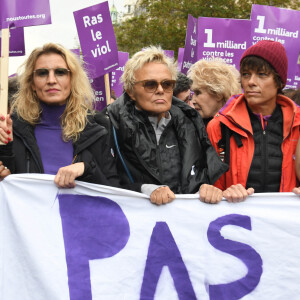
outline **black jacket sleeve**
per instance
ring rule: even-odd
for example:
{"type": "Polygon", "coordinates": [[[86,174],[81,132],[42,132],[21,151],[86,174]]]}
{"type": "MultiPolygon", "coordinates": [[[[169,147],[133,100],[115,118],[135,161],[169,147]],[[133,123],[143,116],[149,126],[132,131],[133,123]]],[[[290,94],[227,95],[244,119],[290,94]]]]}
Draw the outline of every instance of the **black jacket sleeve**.
{"type": "Polygon", "coordinates": [[[2,161],[3,165],[7,167],[9,169],[11,173],[14,173],[15,171],[15,156],[13,153],[13,142],[11,142],[6,145],[1,145],[0,148],[0,160],[2,161]]]}

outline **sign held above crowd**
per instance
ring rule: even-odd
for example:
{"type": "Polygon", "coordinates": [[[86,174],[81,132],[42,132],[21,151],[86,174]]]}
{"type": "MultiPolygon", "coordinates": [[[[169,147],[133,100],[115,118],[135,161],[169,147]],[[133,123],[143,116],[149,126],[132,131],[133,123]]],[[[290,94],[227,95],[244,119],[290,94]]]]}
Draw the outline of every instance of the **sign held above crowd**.
{"type": "Polygon", "coordinates": [[[26,27],[31,26],[51,24],[51,17],[49,0],[32,0],[28,1],[20,0],[1,0],[0,4],[0,8],[1,28],[26,27]]]}
{"type": "Polygon", "coordinates": [[[91,78],[97,78],[112,71],[118,67],[118,53],[116,40],[110,16],[108,1],[73,12],[77,29],[83,57],[87,65],[91,78]]]}
{"type": "MultiPolygon", "coordinates": [[[[2,114],[6,115],[7,111],[8,91],[8,68],[9,46],[9,28],[14,28],[32,26],[50,24],[51,22],[51,17],[49,0],[32,0],[28,1],[18,0],[1,0],[0,5],[0,15],[1,43],[1,65],[0,78],[1,82],[0,105],[0,110],[2,114]]],[[[20,43],[20,37],[24,44],[24,33],[20,33],[20,29],[13,33],[21,35],[17,37],[17,43],[20,43]]],[[[17,52],[22,51],[23,46],[21,45],[17,52]]]]}
{"type": "Polygon", "coordinates": [[[288,81],[286,87],[295,89],[300,86],[300,75],[299,64],[300,46],[300,12],[295,10],[280,8],[272,6],[256,5],[252,5],[251,20],[230,19],[201,17],[195,18],[189,15],[188,20],[185,46],[181,71],[186,74],[191,65],[200,59],[205,59],[210,60],[215,59],[219,59],[234,66],[239,70],[239,62],[243,52],[253,44],[261,40],[273,40],[282,43],[287,53],[289,63],[288,68],[288,81]]]}

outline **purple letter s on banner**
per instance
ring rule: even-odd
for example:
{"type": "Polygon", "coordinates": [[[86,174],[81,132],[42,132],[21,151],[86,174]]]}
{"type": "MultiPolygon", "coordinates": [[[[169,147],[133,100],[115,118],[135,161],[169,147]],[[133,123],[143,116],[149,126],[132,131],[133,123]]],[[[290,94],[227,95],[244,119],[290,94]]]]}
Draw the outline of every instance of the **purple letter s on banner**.
{"type": "Polygon", "coordinates": [[[188,272],[182,258],[179,250],[168,226],[166,222],[157,222],[153,230],[148,251],[148,254],[141,291],[140,300],[146,300],[154,299],[157,285],[163,266],[168,266],[177,292],[179,300],[196,300],[196,296],[191,283],[188,272]]]}
{"type": "Polygon", "coordinates": [[[58,196],[62,223],[68,273],[70,300],[92,300],[90,277],[89,260],[106,258],[114,255],[121,251],[126,245],[130,235],[129,223],[127,219],[119,205],[111,200],[103,197],[96,197],[81,195],[62,194],[58,196]]]}
{"type": "Polygon", "coordinates": [[[250,217],[236,214],[232,214],[221,217],[210,223],[207,234],[210,244],[217,249],[221,251],[232,255],[240,259],[248,267],[248,272],[245,277],[233,282],[227,284],[209,285],[209,295],[211,300],[232,300],[239,299],[248,294],[255,289],[259,282],[262,274],[262,260],[259,254],[250,246],[239,242],[232,241],[223,237],[220,232],[223,226],[230,225],[234,225],[242,227],[251,231],[251,221],[250,217]]]}

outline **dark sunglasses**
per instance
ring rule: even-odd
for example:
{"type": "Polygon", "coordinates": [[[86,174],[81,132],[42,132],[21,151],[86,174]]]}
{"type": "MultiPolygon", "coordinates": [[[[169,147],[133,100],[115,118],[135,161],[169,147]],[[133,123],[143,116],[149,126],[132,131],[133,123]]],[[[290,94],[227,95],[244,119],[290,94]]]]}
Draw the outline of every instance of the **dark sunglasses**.
{"type": "Polygon", "coordinates": [[[33,72],[36,76],[45,79],[43,78],[48,78],[51,69],[52,70],[53,70],[56,78],[63,78],[61,77],[67,76],[70,71],[69,69],[63,68],[48,69],[46,68],[41,68],[33,71],[33,72]]]}
{"type": "Polygon", "coordinates": [[[172,92],[175,86],[176,82],[175,80],[164,80],[160,82],[159,82],[155,80],[141,80],[143,81],[138,81],[133,84],[143,83],[142,84],[143,88],[144,86],[145,91],[151,93],[155,93],[157,90],[159,85],[161,85],[164,91],[167,92],[172,92]]]}

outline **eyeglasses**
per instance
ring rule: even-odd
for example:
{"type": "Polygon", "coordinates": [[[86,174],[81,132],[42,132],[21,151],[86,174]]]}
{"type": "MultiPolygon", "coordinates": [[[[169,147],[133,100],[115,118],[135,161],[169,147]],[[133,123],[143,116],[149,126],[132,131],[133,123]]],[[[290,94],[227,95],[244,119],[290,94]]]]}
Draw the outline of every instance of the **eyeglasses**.
{"type": "Polygon", "coordinates": [[[164,80],[160,82],[159,82],[155,80],[141,80],[143,81],[138,81],[133,84],[143,83],[142,84],[146,92],[151,93],[155,93],[157,90],[159,85],[161,85],[165,93],[166,92],[172,92],[175,86],[176,82],[175,80],[164,80]]]}
{"type": "Polygon", "coordinates": [[[53,70],[55,76],[57,80],[62,79],[67,76],[70,71],[69,69],[63,68],[48,69],[46,68],[41,68],[33,71],[33,72],[38,78],[46,80],[49,76],[50,70],[53,70]]]}
{"type": "Polygon", "coordinates": [[[191,91],[190,92],[185,98],[183,101],[188,104],[189,104],[189,103],[192,99],[194,93],[195,92],[191,91]]]}

